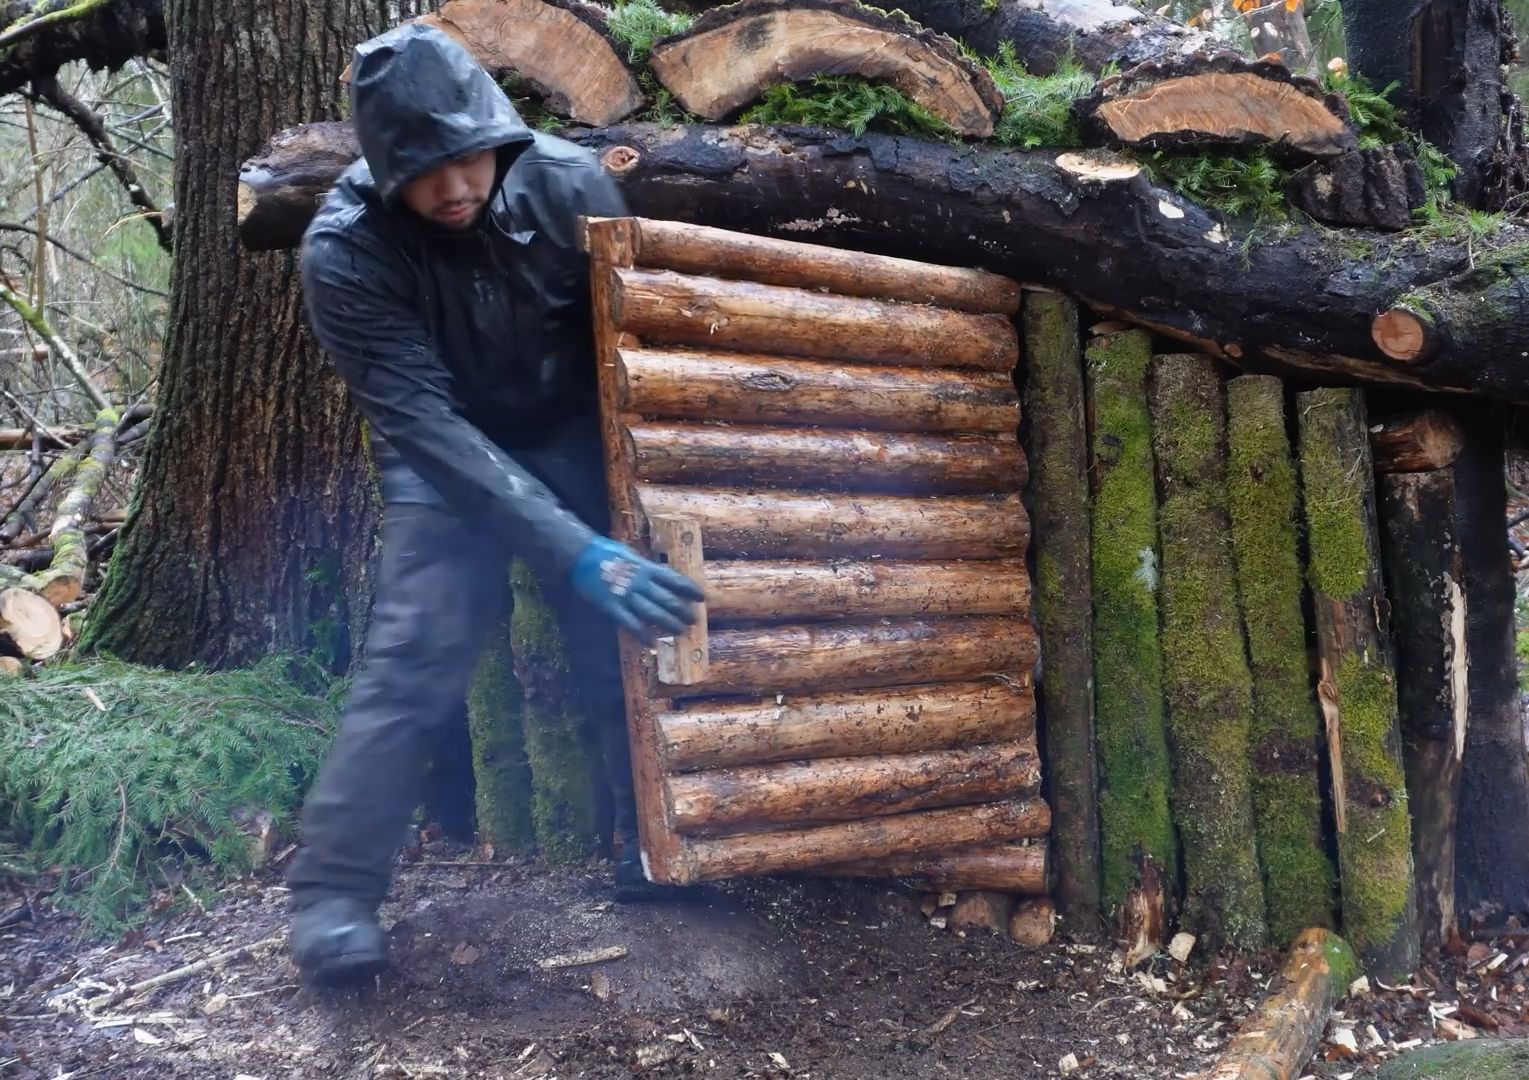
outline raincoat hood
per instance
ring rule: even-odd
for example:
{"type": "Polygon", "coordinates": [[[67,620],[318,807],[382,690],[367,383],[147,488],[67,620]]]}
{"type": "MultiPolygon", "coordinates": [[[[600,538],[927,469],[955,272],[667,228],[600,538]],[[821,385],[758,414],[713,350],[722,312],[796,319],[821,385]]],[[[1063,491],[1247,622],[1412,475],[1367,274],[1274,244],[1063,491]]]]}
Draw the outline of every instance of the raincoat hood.
{"type": "Polygon", "coordinates": [[[500,149],[500,176],[512,158],[533,141],[533,135],[494,80],[455,39],[436,29],[411,22],[357,46],[353,55],[351,93],[353,123],[377,193],[385,204],[394,205],[403,186],[441,164],[488,148],[500,149]]]}

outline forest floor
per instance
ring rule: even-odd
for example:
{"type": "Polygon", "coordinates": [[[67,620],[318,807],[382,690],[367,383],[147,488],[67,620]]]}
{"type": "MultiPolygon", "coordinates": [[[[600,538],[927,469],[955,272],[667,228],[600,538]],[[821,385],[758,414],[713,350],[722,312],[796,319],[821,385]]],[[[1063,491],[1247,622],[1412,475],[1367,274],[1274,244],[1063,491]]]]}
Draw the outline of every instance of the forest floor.
{"type": "MultiPolygon", "coordinates": [[[[908,894],[869,883],[767,880],[710,889],[694,903],[613,904],[607,868],[551,869],[528,863],[461,864],[425,849],[424,858],[404,866],[384,914],[397,966],[363,991],[314,993],[301,988],[280,944],[286,900],[277,873],[236,883],[206,912],[190,907],[117,941],[84,940],[72,919],[44,911],[0,931],[0,1077],[30,1080],[284,1080],[288,1078],[559,1078],[592,1077],[1002,1078],[1175,1079],[1202,1069],[1265,990],[1278,958],[1181,966],[1162,956],[1146,971],[1125,974],[1107,950],[1059,940],[1046,949],[1026,951],[1001,938],[936,932],[920,917],[908,894]],[[101,1004],[110,989],[162,974],[225,950],[275,937],[278,945],[134,998],[101,1004]],[[543,971],[539,960],[619,945],[626,955],[600,963],[543,971]]],[[[1354,1029],[1361,1057],[1346,1057],[1330,1042],[1309,1075],[1328,1079],[1365,1075],[1399,1043],[1437,1038],[1441,1011],[1498,1035],[1529,1034],[1522,1007],[1529,951],[1484,945],[1426,970],[1410,988],[1373,990],[1347,1003],[1337,1026],[1354,1029]]]]}

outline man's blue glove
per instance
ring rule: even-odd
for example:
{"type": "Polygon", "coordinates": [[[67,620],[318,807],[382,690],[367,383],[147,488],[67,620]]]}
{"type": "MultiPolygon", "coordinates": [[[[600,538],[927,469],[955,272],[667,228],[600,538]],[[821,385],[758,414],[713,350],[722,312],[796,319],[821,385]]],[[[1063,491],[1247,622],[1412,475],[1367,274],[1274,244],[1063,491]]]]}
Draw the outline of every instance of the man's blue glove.
{"type": "Polygon", "coordinates": [[[690,579],[660,564],[645,559],[625,545],[606,537],[598,537],[588,543],[576,558],[570,572],[574,589],[625,629],[646,639],[665,634],[680,633],[696,620],[695,604],[705,599],[702,589],[690,579]]]}

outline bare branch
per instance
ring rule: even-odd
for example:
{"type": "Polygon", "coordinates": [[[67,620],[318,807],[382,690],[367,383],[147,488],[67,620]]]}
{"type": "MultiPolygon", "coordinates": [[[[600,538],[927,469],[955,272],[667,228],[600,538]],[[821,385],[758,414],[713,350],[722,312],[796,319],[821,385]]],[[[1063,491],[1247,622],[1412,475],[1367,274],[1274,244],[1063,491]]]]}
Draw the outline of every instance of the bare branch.
{"type": "Polygon", "coordinates": [[[94,383],[78,357],[67,343],[56,333],[40,311],[33,308],[28,301],[0,280],[0,299],[10,305],[20,316],[48,345],[53,354],[61,360],[91,400],[100,409],[110,409],[110,402],[94,383]]]}
{"type": "Polygon", "coordinates": [[[70,247],[53,236],[41,234],[39,230],[24,224],[0,221],[0,231],[12,231],[41,237],[67,255],[85,264],[118,283],[144,293],[161,297],[168,297],[169,293],[163,290],[136,282],[117,274],[70,247]]]}

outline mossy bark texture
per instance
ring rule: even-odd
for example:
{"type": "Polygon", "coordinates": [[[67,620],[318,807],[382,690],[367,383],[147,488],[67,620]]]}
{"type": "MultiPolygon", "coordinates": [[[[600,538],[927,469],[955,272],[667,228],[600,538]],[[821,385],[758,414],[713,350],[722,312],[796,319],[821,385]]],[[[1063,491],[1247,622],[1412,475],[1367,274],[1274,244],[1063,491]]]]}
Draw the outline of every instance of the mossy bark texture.
{"type": "Polygon", "coordinates": [[[1040,685],[1050,802],[1054,810],[1052,845],[1057,871],[1056,899],[1073,932],[1095,929],[1100,905],[1099,829],[1094,739],[1093,660],[1087,463],[1088,449],[1077,302],[1057,293],[1027,292],[1023,310],[1027,379],[1025,409],[1029,422],[1029,450],[1036,566],[1035,605],[1043,659],[1043,677],[1040,685]]]}
{"type": "Polygon", "coordinates": [[[1237,603],[1237,582],[1226,497],[1226,426],[1222,383],[1211,358],[1195,355],[1165,355],[1154,360],[1151,382],[1153,443],[1161,501],[1159,523],[1162,554],[1162,642],[1173,768],[1172,806],[1182,845],[1185,874],[1184,921],[1210,942],[1246,949],[1262,947],[1266,934],[1263,888],[1256,850],[1249,745],[1253,693],[1237,603]]]}
{"type": "Polygon", "coordinates": [[[1092,420],[1091,473],[1094,494],[1091,539],[1094,615],[1094,666],[1101,839],[1102,909],[1112,915],[1138,882],[1140,860],[1151,859],[1161,868],[1165,883],[1178,879],[1178,856],[1168,797],[1171,785],[1162,678],[1162,653],[1158,630],[1157,508],[1146,383],[1151,356],[1150,336],[1137,330],[1098,337],[1086,348],[1088,403],[1092,420]]]}
{"type": "Polygon", "coordinates": [[[1269,935],[1280,946],[1308,927],[1335,928],[1336,872],[1324,839],[1320,768],[1320,714],[1310,678],[1305,622],[1302,609],[1303,582],[1297,528],[1298,502],[1297,479],[1287,432],[1282,382],[1274,376],[1246,375],[1228,382],[1228,500],[1243,622],[1253,680],[1253,713],[1250,734],[1253,797],[1269,935]]]}
{"type": "Polygon", "coordinates": [[[532,782],[531,812],[537,844],[549,862],[566,862],[589,855],[598,844],[597,779],[600,758],[589,738],[570,686],[566,647],[551,608],[542,595],[535,572],[521,560],[516,560],[511,571],[514,597],[511,634],[515,673],[523,695],[522,717],[525,746],[532,782]]]}
{"type": "Polygon", "coordinates": [[[532,813],[532,781],[522,726],[523,697],[513,669],[510,627],[508,623],[491,637],[478,665],[468,695],[468,717],[476,785],[476,810],[479,835],[499,849],[522,852],[532,847],[535,837],[532,813]]]}
{"type": "Polygon", "coordinates": [[[1409,816],[1406,795],[1388,609],[1381,582],[1373,477],[1363,395],[1357,390],[1323,389],[1297,395],[1304,505],[1310,548],[1308,572],[1317,627],[1321,674],[1319,694],[1327,727],[1334,779],[1344,932],[1368,971],[1391,982],[1414,970],[1419,954],[1409,816]]]}

